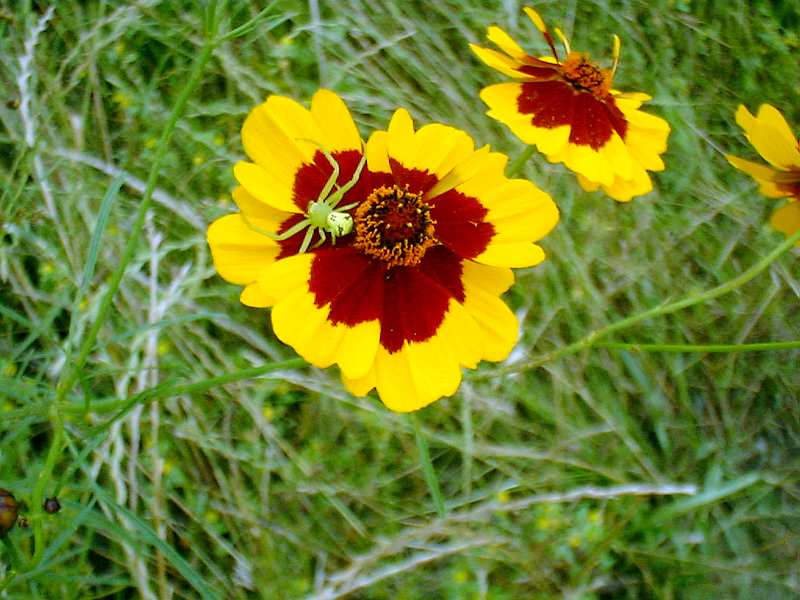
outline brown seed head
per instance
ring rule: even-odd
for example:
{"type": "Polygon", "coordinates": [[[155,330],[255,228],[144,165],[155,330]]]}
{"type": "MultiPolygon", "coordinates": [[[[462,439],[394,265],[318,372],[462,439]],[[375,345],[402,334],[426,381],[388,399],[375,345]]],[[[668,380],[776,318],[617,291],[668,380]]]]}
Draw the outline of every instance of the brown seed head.
{"type": "Polygon", "coordinates": [[[18,513],[19,505],[12,493],[4,489],[0,488],[0,538],[2,538],[14,525],[18,517],[18,513]]]}

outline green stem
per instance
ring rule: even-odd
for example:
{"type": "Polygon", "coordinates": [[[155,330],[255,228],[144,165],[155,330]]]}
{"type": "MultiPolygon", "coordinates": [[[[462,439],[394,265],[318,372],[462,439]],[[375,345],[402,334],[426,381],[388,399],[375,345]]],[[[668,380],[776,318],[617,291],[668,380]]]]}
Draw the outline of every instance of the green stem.
{"type": "Polygon", "coordinates": [[[93,350],[98,335],[106,320],[126,269],[140,242],[140,234],[152,202],[152,198],[160,173],[160,169],[169,147],[169,141],[177,123],[185,110],[191,95],[204,73],[204,67],[211,57],[216,44],[216,27],[219,23],[212,8],[208,13],[212,15],[211,24],[207,31],[210,35],[194,65],[191,74],[174,107],[160,139],[150,171],[147,183],[131,233],[121,259],[108,284],[108,288],[100,303],[97,316],[91,328],[87,333],[76,358],[70,361],[70,367],[65,369],[56,387],[56,395],[51,405],[55,427],[54,436],[44,465],[38,476],[30,507],[34,531],[35,553],[20,570],[29,571],[37,567],[41,561],[45,549],[44,528],[41,516],[45,488],[52,475],[63,445],[63,423],[58,410],[76,383],[90,354],[93,350]]]}
{"type": "Polygon", "coordinates": [[[528,145],[525,149],[506,169],[506,177],[511,178],[517,175],[526,162],[532,157],[535,152],[535,147],[528,145]]]}
{"type": "MultiPolygon", "coordinates": [[[[18,570],[22,562],[19,554],[10,537],[7,535],[2,538],[3,543],[6,547],[8,552],[10,565],[13,570],[18,570]]],[[[2,582],[0,582],[0,591],[2,591],[2,582]]]]}
{"type": "Polygon", "coordinates": [[[413,428],[416,442],[429,491],[435,503],[438,517],[443,519],[446,515],[446,510],[439,484],[430,456],[428,445],[424,435],[416,412],[410,412],[409,419],[413,428]]]}
{"type": "Polygon", "coordinates": [[[27,572],[37,567],[41,561],[45,550],[45,542],[43,516],[43,507],[44,489],[62,452],[64,444],[64,427],[63,420],[57,409],[51,407],[52,417],[54,425],[54,432],[44,466],[39,476],[34,492],[31,497],[30,516],[33,525],[34,543],[34,555],[20,568],[20,572],[27,572]]]}
{"type": "Polygon", "coordinates": [[[114,298],[124,276],[126,268],[133,256],[140,242],[140,234],[152,203],[152,198],[160,173],[160,168],[169,147],[169,141],[177,122],[184,112],[191,94],[202,76],[204,66],[211,57],[215,45],[214,41],[206,43],[193,69],[186,86],[177,101],[163,132],[157,148],[146,186],[129,239],[118,265],[109,282],[107,291],[101,301],[98,311],[98,315],[87,334],[73,365],[59,381],[55,403],[60,404],[75,384],[89,355],[93,350],[98,335],[112,306],[114,298]]]}
{"type": "Polygon", "coordinates": [[[635,352],[675,352],[698,353],[728,353],[792,349],[800,348],[800,340],[796,341],[759,343],[732,345],[703,345],[681,344],[644,344],[609,342],[597,342],[593,344],[594,347],[611,349],[624,350],[635,352]]]}
{"type": "Polygon", "coordinates": [[[573,354],[596,345],[599,340],[619,330],[627,328],[654,317],[671,313],[712,299],[734,290],[753,279],[766,269],[785,252],[800,240],[800,230],[788,238],[765,257],[735,278],[713,289],[664,305],[655,307],[614,323],[600,330],[593,332],[581,339],[560,349],[524,362],[519,363],[507,368],[493,370],[474,375],[474,380],[490,379],[508,374],[527,371],[565,355],[573,354]]]}

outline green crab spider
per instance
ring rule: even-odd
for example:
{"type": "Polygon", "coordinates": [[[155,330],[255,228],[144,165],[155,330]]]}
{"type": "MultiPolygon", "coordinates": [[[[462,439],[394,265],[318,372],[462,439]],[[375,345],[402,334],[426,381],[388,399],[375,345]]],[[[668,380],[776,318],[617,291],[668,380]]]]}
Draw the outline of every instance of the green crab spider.
{"type": "Polygon", "coordinates": [[[323,145],[313,140],[303,139],[318,146],[334,170],[319,195],[317,200],[309,203],[305,218],[281,234],[274,234],[258,228],[249,223],[245,215],[240,214],[248,227],[257,232],[263,234],[276,241],[283,241],[295,235],[308,227],[298,253],[303,254],[309,249],[315,233],[319,234],[320,240],[315,247],[321,245],[327,240],[326,233],[330,234],[332,243],[335,244],[336,238],[349,234],[353,228],[353,218],[346,211],[358,206],[358,202],[339,207],[341,201],[346,193],[357,183],[366,161],[366,155],[362,148],[362,157],[351,180],[339,187],[336,183],[340,173],[340,168],[338,163],[323,145]],[[331,193],[335,185],[337,190],[331,193]]]}

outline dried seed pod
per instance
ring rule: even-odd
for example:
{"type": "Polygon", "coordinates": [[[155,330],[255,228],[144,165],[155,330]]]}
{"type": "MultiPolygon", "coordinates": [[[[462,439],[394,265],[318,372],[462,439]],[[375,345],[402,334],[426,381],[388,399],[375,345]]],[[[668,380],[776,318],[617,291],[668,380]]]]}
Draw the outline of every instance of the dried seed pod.
{"type": "Polygon", "coordinates": [[[18,517],[18,503],[12,493],[4,489],[0,488],[0,538],[4,536],[14,525],[18,517]]]}
{"type": "Polygon", "coordinates": [[[61,509],[60,503],[56,497],[46,499],[43,505],[44,511],[49,514],[53,514],[58,513],[61,509]]]}

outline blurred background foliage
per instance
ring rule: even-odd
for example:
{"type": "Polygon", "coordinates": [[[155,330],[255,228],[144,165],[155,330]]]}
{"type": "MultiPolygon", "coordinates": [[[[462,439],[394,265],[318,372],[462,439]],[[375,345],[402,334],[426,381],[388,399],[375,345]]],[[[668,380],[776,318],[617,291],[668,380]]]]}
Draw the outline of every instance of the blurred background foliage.
{"type": "MultiPolygon", "coordinates": [[[[49,542],[39,569],[15,578],[3,598],[218,598],[452,600],[543,598],[593,599],[796,598],[800,592],[798,352],[667,354],[595,349],[514,374],[513,365],[558,349],[621,318],[727,281],[767,254],[782,238],[766,224],[778,202],[761,197],[751,179],[727,165],[723,152],[759,160],[734,122],[735,107],[771,103],[800,127],[800,4],[792,0],[557,0],[533,3],[550,28],[562,27],[574,48],[610,65],[613,33],[623,40],[615,88],[650,93],[649,111],[666,118],[674,129],[655,191],[626,205],[580,190],[570,172],[535,155],[522,172],[553,197],[563,213],[559,227],[543,242],[549,260],[520,272],[507,298],[521,320],[521,338],[502,375],[482,377],[493,365],[468,373],[460,392],[420,413],[448,507],[448,518],[436,520],[407,419],[384,409],[377,398],[355,399],[342,389],[336,370],[292,369],[162,401],[141,403],[110,427],[117,403],[167,380],[192,382],[295,355],[272,336],[268,311],[242,307],[238,289],[215,276],[203,236],[210,221],[231,211],[232,165],[243,157],[239,130],[246,114],[271,93],[306,102],[320,86],[343,95],[365,138],[403,105],[419,124],[442,121],[515,158],[524,146],[485,113],[479,89],[504,79],[472,56],[467,43],[485,44],[486,26],[499,25],[534,55],[548,54],[547,46],[516,0],[226,2],[223,29],[233,29],[268,8],[258,28],[219,46],[173,137],[142,240],[81,379],[65,406],[51,403],[67,349],[79,345],[121,254],[163,129],[203,40],[204,2],[22,2],[0,1],[0,170],[0,485],[23,499],[31,493],[52,440],[53,419],[66,419],[67,447],[54,474],[75,470],[61,483],[62,512],[44,517],[49,542]],[[98,227],[105,227],[87,295],[75,306],[87,255],[98,227]],[[127,176],[105,225],[97,220],[105,193],[120,173],[127,176]],[[31,46],[37,23],[48,10],[54,11],[31,46]]],[[[614,340],[638,343],[741,343],[800,340],[797,251],[785,254],[757,279],[722,297],[617,333],[614,340]]],[[[24,555],[32,553],[31,529],[14,528],[6,538],[24,555]]],[[[0,546],[0,581],[11,576],[9,546],[0,546]]]]}

